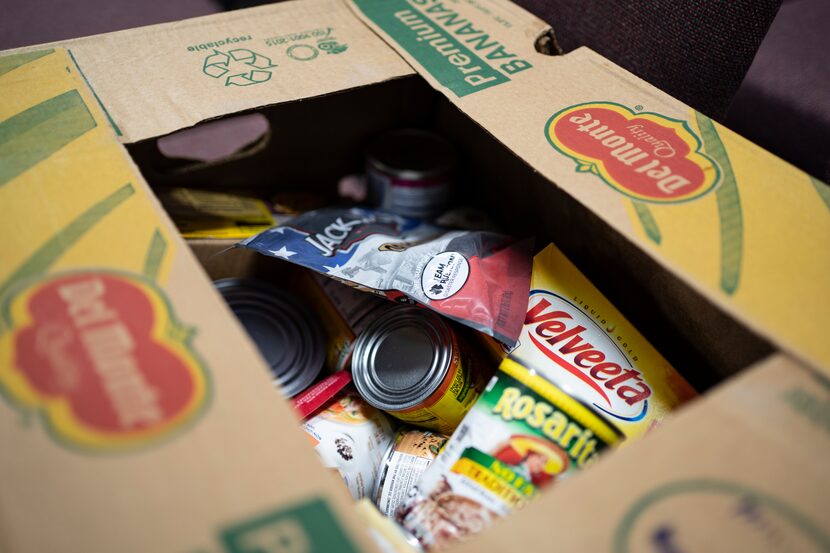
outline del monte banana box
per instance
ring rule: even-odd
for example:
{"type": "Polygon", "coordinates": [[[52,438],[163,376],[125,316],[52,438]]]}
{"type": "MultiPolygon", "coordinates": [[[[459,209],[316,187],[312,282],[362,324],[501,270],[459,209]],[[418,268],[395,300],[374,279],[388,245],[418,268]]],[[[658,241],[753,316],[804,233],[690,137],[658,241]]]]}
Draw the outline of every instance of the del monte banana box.
{"type": "MultiPolygon", "coordinates": [[[[285,431],[297,418],[269,383],[264,363],[193,257],[146,182],[184,187],[195,174],[211,187],[233,179],[272,184],[319,175],[345,161],[362,138],[401,124],[435,125],[460,143],[478,176],[476,202],[519,216],[547,238],[564,225],[561,241],[610,232],[618,249],[609,258],[621,275],[644,282],[630,259],[646,259],[680,290],[733,326],[828,371],[830,347],[822,321],[830,310],[826,284],[830,268],[830,197],[825,186],[584,48],[559,56],[542,56],[533,44],[550,26],[506,0],[302,0],[0,53],[0,445],[0,552],[98,551],[243,552],[258,550],[371,551],[343,485],[321,468],[301,431],[285,431]],[[158,137],[213,119],[251,110],[265,114],[274,127],[254,146],[216,164],[163,173],[150,154],[158,137]],[[500,178],[513,161],[521,163],[525,178],[500,178]],[[437,108],[433,91],[449,100],[437,108]],[[476,129],[465,133],[459,115],[476,129]]],[[[535,280],[529,319],[513,361],[476,411],[504,422],[508,436],[491,432],[492,447],[468,452],[455,475],[474,474],[500,492],[495,499],[519,506],[552,471],[588,465],[613,444],[628,444],[691,392],[649,345],[591,288],[553,251],[557,270],[535,280]],[[549,463],[540,460],[555,447],[565,452],[549,463]],[[478,468],[499,469],[497,480],[478,468]]],[[[776,482],[785,464],[791,505],[810,498],[818,512],[830,512],[823,489],[805,476],[810,459],[826,459],[817,437],[780,442],[793,431],[769,433],[764,416],[742,417],[723,435],[716,433],[720,412],[712,411],[699,433],[723,440],[709,465],[733,472],[756,489],[776,482]],[[751,446],[742,459],[723,455],[735,435],[751,446]],[[776,447],[790,456],[782,466],[776,447]]],[[[665,455],[638,456],[638,447],[652,443],[657,454],[687,447],[672,466],[699,473],[698,443],[677,432],[666,446],[649,439],[625,450],[631,462],[583,496],[622,501],[617,475],[646,462],[665,462],[665,455]]],[[[654,287],[652,299],[686,317],[680,340],[735,345],[666,287],[654,287]]],[[[587,517],[563,528],[576,536],[614,524],[586,501],[587,517]]],[[[549,512],[511,517],[548,534],[549,512]]],[[[525,531],[521,550],[549,549],[549,542],[525,531]]],[[[805,406],[820,424],[823,402],[805,406]]],[[[734,397],[761,397],[737,383],[734,397]]],[[[769,381],[770,396],[781,395],[777,379],[769,381]]],[[[567,483],[591,482],[593,470],[567,483]]]]}

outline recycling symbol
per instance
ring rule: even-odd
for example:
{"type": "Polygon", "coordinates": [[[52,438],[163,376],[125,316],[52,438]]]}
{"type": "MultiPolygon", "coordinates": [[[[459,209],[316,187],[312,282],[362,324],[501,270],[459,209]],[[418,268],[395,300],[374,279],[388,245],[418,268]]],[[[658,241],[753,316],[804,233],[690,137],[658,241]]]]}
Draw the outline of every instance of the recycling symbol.
{"type": "Polygon", "coordinates": [[[225,77],[225,86],[247,86],[268,81],[271,77],[271,69],[277,67],[268,57],[248,49],[241,48],[231,50],[226,53],[216,49],[204,59],[203,72],[210,77],[217,78],[225,77]]]}

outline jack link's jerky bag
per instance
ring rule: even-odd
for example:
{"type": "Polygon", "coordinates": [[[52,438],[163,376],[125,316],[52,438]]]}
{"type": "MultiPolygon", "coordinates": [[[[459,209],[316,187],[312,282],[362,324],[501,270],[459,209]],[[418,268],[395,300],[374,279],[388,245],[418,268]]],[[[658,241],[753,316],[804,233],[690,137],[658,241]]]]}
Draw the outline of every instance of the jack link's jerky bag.
{"type": "Polygon", "coordinates": [[[551,245],[535,257],[526,317],[519,341],[449,440],[441,454],[424,473],[396,515],[402,525],[428,549],[438,549],[486,528],[497,518],[523,506],[544,488],[593,463],[602,452],[643,435],[676,407],[696,394],[693,389],[557,248],[551,245]]]}
{"type": "Polygon", "coordinates": [[[451,231],[420,221],[372,209],[335,207],[316,210],[297,216],[285,224],[265,231],[238,244],[263,254],[284,259],[361,288],[368,289],[396,301],[414,300],[448,317],[492,336],[507,344],[514,344],[522,327],[530,278],[532,244],[530,240],[519,242],[503,235],[487,232],[451,231]]]}

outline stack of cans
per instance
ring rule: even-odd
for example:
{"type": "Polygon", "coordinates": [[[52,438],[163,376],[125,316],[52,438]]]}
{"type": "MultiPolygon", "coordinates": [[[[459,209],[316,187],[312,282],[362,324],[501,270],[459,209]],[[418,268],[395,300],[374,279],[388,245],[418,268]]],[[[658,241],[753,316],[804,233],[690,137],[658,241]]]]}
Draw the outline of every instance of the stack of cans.
{"type": "Polygon", "coordinates": [[[322,370],[325,357],[325,342],[316,316],[286,291],[260,281],[233,278],[215,281],[216,287],[257,346],[270,368],[273,381],[287,397],[293,397],[312,384],[322,370]]]}

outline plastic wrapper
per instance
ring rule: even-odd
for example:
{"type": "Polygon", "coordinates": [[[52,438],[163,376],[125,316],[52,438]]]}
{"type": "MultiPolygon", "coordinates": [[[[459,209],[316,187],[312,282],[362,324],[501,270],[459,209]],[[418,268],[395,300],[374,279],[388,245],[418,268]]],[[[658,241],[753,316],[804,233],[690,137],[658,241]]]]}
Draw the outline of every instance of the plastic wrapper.
{"type": "Polygon", "coordinates": [[[515,344],[523,323],[529,290],[532,248],[532,240],[517,241],[504,235],[489,232],[451,231],[420,221],[375,210],[358,208],[326,208],[305,213],[280,226],[270,229],[238,244],[269,256],[281,258],[366,290],[378,293],[396,301],[413,301],[461,323],[486,333],[507,344],[515,344]]]}

